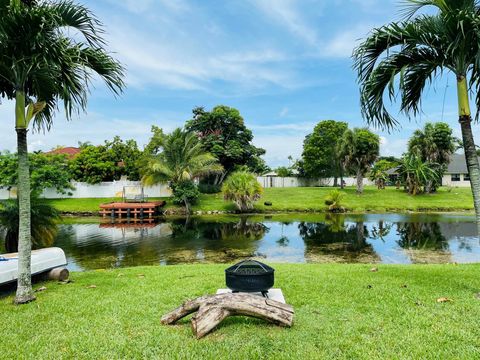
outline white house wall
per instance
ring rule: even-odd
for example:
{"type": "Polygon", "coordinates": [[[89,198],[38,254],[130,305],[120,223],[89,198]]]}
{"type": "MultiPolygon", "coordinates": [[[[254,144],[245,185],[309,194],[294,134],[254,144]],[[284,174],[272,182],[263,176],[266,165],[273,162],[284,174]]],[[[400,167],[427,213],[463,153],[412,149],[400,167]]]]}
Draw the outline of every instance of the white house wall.
{"type": "Polygon", "coordinates": [[[443,186],[458,187],[470,187],[470,181],[468,180],[464,180],[464,176],[462,174],[461,177],[461,181],[452,181],[451,179],[451,175],[449,174],[442,176],[442,184],[443,186]]]}

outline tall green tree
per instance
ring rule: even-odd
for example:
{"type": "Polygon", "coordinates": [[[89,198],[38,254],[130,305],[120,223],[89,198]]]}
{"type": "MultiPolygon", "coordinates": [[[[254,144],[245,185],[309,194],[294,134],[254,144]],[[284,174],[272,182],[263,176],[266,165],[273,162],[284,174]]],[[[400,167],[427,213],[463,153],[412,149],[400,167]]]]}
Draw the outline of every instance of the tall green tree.
{"type": "Polygon", "coordinates": [[[445,73],[454,75],[457,82],[458,111],[465,155],[469,172],[477,220],[480,230],[480,170],[471,126],[472,114],[470,106],[469,89],[474,97],[477,120],[480,113],[480,23],[479,19],[480,7],[478,0],[404,0],[405,19],[374,29],[368,37],[354,52],[354,66],[357,71],[361,92],[361,107],[364,118],[370,123],[386,128],[396,127],[399,123],[389,112],[384,102],[386,92],[392,102],[396,94],[395,82],[397,82],[401,100],[401,111],[408,116],[420,114],[421,108],[421,100],[424,89],[440,75],[445,73]],[[432,6],[435,12],[424,12],[424,7],[432,6]]]}
{"type": "Polygon", "coordinates": [[[311,134],[307,135],[304,141],[302,157],[303,161],[303,166],[306,176],[314,178],[323,177],[334,177],[334,186],[337,186],[337,179],[342,177],[342,168],[340,158],[337,149],[340,141],[344,133],[348,127],[348,123],[331,120],[325,120],[318,123],[311,134]]]}
{"type": "Polygon", "coordinates": [[[196,187],[192,187],[192,182],[196,178],[222,172],[223,168],[218,162],[215,156],[205,151],[200,141],[195,133],[177,128],[170,134],[164,134],[157,129],[153,139],[155,146],[157,153],[150,156],[145,166],[142,170],[143,174],[142,180],[144,184],[149,185],[161,183],[169,183],[173,191],[175,197],[181,200],[189,213],[192,200],[196,187]]]}
{"type": "Polygon", "coordinates": [[[345,167],[350,173],[354,173],[356,175],[357,183],[357,194],[363,194],[363,178],[364,178],[379,155],[380,141],[379,136],[366,129],[360,128],[356,128],[354,129],[349,129],[344,133],[339,146],[339,153],[345,167]]]}
{"type": "Polygon", "coordinates": [[[246,166],[251,171],[258,174],[266,172],[268,168],[261,156],[265,154],[265,150],[257,147],[253,145],[253,132],[245,126],[244,120],[240,113],[237,109],[222,105],[214,107],[210,112],[201,107],[193,108],[193,118],[186,123],[186,130],[195,132],[199,137],[204,149],[215,156],[223,167],[225,171],[209,181],[217,185],[221,184],[226,176],[236,169],[246,166]]]}
{"type": "MultiPolygon", "coordinates": [[[[408,143],[408,149],[409,153],[415,154],[420,157],[422,161],[427,162],[431,164],[435,164],[438,175],[435,179],[441,179],[449,164],[451,155],[454,153],[457,147],[458,141],[453,135],[453,131],[448,124],[441,122],[436,123],[426,123],[423,129],[417,129],[413,134],[408,143]]],[[[429,181],[426,185],[425,191],[430,192],[433,190],[434,186],[433,182],[429,181]]]]}
{"type": "Polygon", "coordinates": [[[86,8],[70,1],[0,0],[0,95],[15,100],[15,128],[17,133],[18,157],[19,236],[19,263],[17,292],[15,300],[17,304],[28,302],[35,299],[31,285],[31,234],[30,185],[27,140],[27,133],[32,121],[37,127],[49,129],[52,124],[54,112],[59,104],[63,103],[67,119],[78,110],[85,109],[92,76],[97,73],[114,93],[119,93],[123,87],[122,77],[123,73],[121,65],[104,50],[103,27],[97,18],[86,8]]]}

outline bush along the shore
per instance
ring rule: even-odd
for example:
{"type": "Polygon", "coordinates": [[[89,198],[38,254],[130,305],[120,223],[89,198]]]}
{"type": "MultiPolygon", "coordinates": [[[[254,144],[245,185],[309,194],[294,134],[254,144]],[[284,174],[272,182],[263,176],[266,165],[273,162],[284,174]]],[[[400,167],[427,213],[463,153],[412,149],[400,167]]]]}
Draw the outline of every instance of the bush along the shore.
{"type": "Polygon", "coordinates": [[[238,171],[231,174],[224,183],[222,187],[222,191],[224,195],[224,199],[227,201],[233,201],[235,205],[240,212],[246,212],[253,209],[256,201],[260,199],[263,189],[256,179],[255,175],[247,171],[238,171]]]}

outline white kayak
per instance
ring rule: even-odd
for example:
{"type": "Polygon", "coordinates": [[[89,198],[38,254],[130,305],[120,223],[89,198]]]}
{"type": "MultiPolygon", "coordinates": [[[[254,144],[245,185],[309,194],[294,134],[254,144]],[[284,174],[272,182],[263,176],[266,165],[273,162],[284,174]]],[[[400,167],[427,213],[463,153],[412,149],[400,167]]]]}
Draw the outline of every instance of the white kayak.
{"type": "MultiPolygon", "coordinates": [[[[60,267],[67,265],[66,257],[64,251],[60,248],[52,247],[32,251],[31,262],[31,271],[32,275],[38,274],[60,267]]],[[[15,281],[17,280],[18,268],[18,253],[10,253],[8,254],[0,254],[0,285],[15,281]]]]}

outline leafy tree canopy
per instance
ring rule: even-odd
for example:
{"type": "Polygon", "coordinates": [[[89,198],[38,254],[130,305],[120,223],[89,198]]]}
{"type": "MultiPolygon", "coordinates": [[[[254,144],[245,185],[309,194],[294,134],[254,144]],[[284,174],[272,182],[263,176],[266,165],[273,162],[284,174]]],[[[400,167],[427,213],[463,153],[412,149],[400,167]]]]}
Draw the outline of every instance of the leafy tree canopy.
{"type": "MultiPolygon", "coordinates": [[[[45,188],[53,188],[61,194],[65,194],[74,189],[70,182],[72,178],[68,165],[68,158],[64,155],[49,155],[41,153],[31,153],[29,157],[31,184],[31,191],[35,194],[40,194],[45,188]]],[[[0,155],[0,187],[9,189],[18,185],[18,159],[16,154],[6,152],[0,155]]]]}
{"type": "Polygon", "coordinates": [[[414,132],[408,143],[408,150],[410,153],[414,153],[420,157],[422,161],[426,161],[437,164],[444,168],[448,165],[451,156],[455,151],[458,145],[459,140],[453,136],[453,131],[447,123],[440,122],[436,123],[427,123],[423,129],[419,129],[414,132]]]}
{"type": "Polygon", "coordinates": [[[105,141],[104,145],[95,146],[87,143],[82,144],[81,151],[70,163],[70,167],[74,180],[94,184],[107,181],[119,180],[121,176],[126,175],[129,180],[139,180],[138,164],[142,154],[134,140],[128,140],[124,141],[116,135],[112,141],[105,141]]]}
{"type": "Polygon", "coordinates": [[[246,127],[243,118],[238,110],[224,105],[220,105],[213,108],[210,112],[201,107],[193,108],[193,118],[186,123],[186,130],[197,133],[205,150],[217,157],[220,163],[225,168],[225,175],[231,172],[239,166],[246,165],[250,171],[259,174],[269,170],[261,156],[265,154],[265,150],[257,147],[252,144],[253,136],[252,131],[246,127]]]}
{"type": "Polygon", "coordinates": [[[307,176],[312,177],[339,177],[341,174],[340,157],[339,159],[337,148],[341,138],[348,127],[348,123],[331,120],[325,120],[320,122],[315,126],[314,131],[305,138],[303,152],[302,156],[303,160],[302,166],[307,176]]]}

